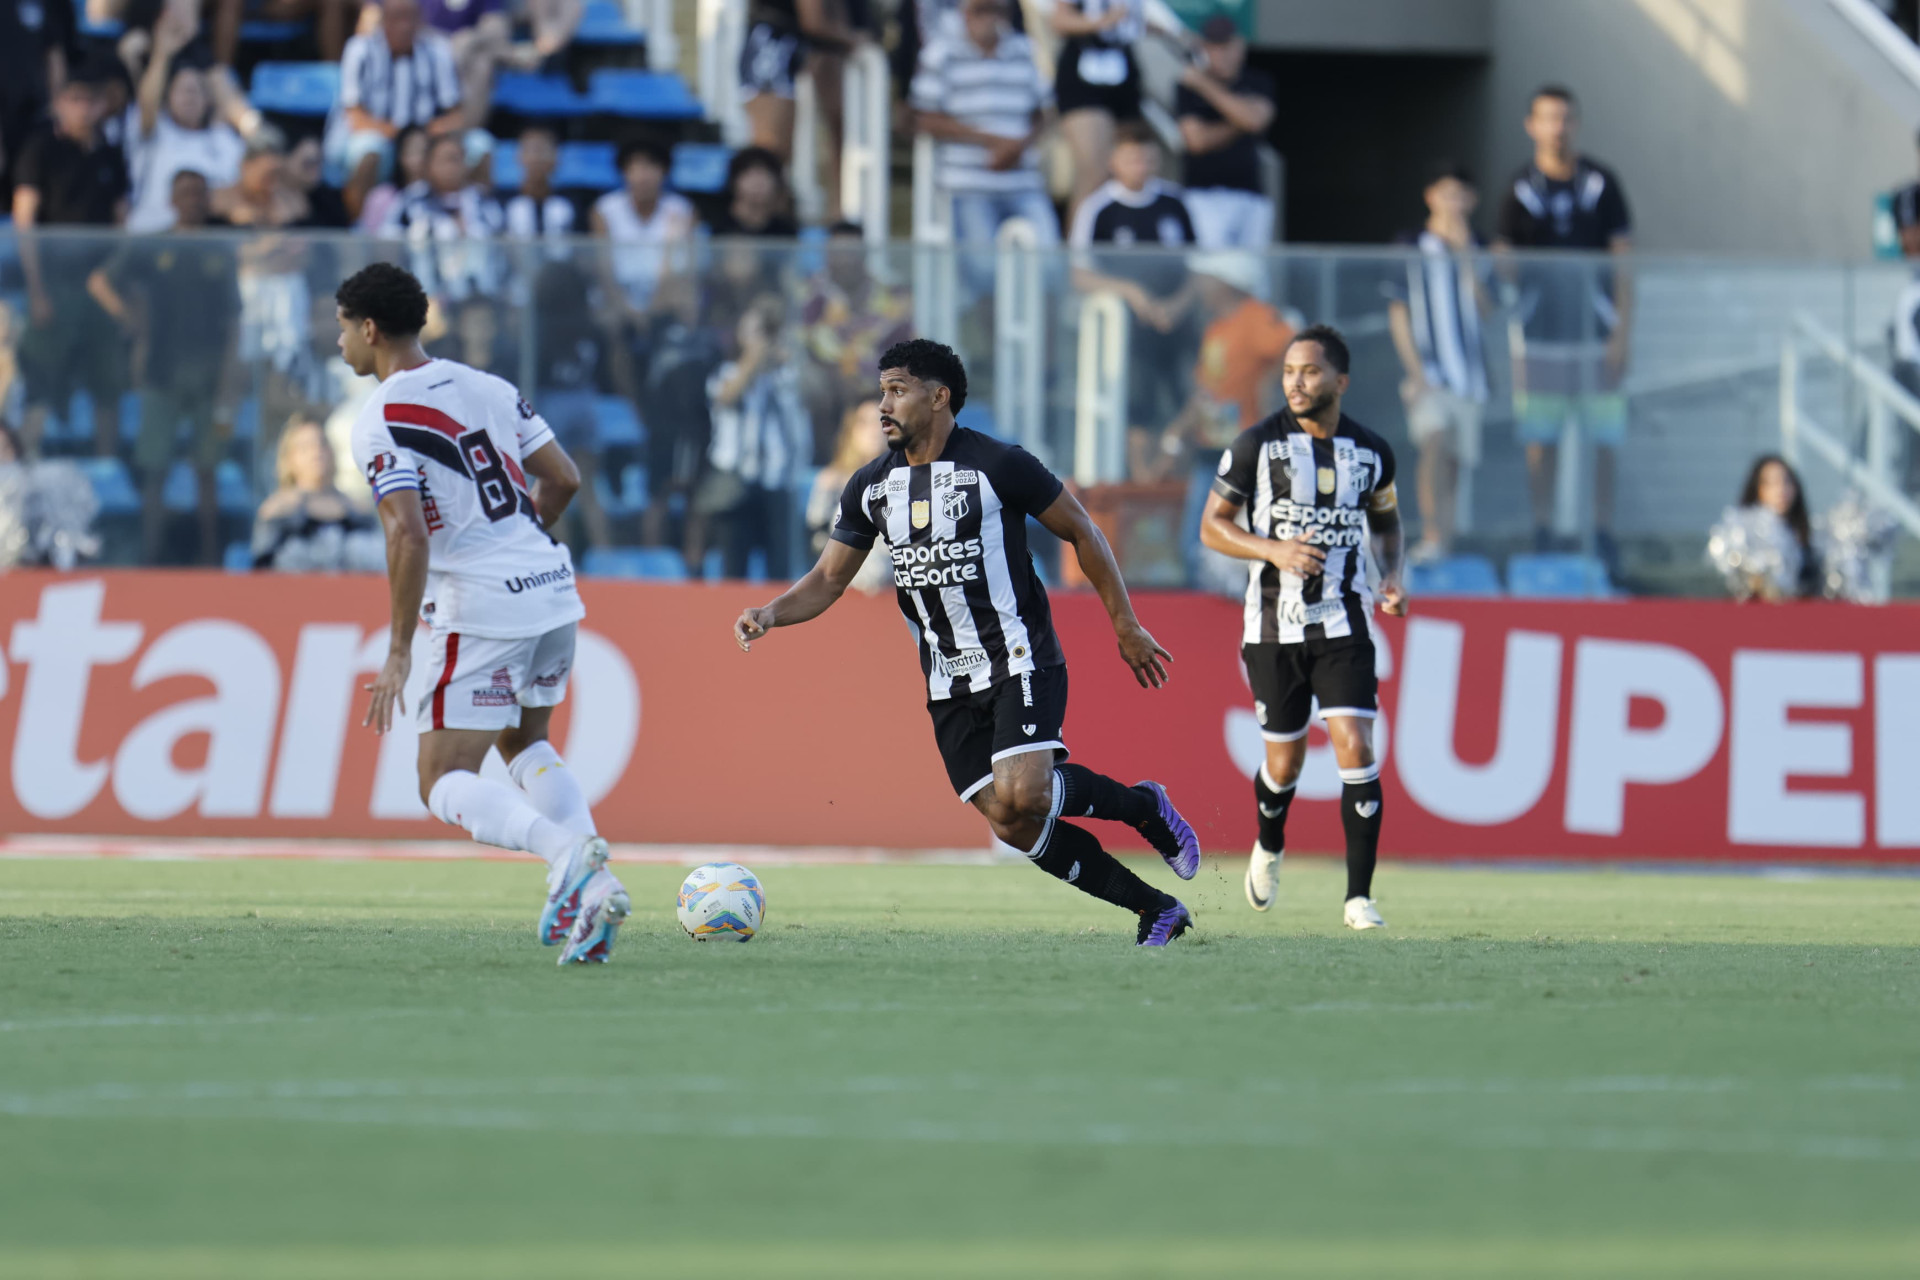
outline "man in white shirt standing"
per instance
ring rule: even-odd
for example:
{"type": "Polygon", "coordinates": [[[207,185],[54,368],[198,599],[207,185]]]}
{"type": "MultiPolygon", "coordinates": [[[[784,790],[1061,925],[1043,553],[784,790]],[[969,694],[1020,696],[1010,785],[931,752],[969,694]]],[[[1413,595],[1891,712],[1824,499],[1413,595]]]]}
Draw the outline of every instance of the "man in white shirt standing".
{"type": "Polygon", "coordinates": [[[418,342],[429,304],[420,283],[401,268],[377,262],[344,281],[336,295],[341,355],[356,373],[381,379],[353,425],[351,452],[373,489],[386,538],[392,610],[390,652],[375,682],[365,722],[383,734],[405,707],[415,625],[424,617],[431,631],[429,693],[418,701],[420,794],[432,814],[493,846],[537,853],[548,865],[548,897],[537,931],[543,945],[563,945],[560,964],[605,962],[630,905],[627,892],[606,868],[609,844],[597,835],[585,795],[547,739],[552,711],[565,697],[578,623],[584,616],[568,549],[546,533],[578,488],[578,472],[542,418],[506,381],[456,363],[428,358],[418,342]],[[518,788],[479,777],[478,768],[496,746],[518,788]]]}
{"type": "Polygon", "coordinates": [[[1056,212],[1045,188],[1034,147],[1044,129],[1051,94],[1035,65],[1031,41],[1008,24],[1008,0],[963,0],[959,22],[947,20],[924,47],[909,91],[919,130],[940,141],[937,169],[941,189],[952,197],[955,240],[968,251],[961,260],[971,291],[982,294],[992,285],[991,250],[1001,224],[1017,217],[1032,225],[1041,248],[1058,245],[1060,232],[1056,212]]]}

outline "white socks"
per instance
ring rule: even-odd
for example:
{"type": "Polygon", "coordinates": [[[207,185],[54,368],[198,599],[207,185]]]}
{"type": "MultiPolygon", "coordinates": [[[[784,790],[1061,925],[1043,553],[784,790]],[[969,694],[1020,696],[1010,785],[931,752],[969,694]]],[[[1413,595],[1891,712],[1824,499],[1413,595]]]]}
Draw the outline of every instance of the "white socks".
{"type": "Polygon", "coordinates": [[[469,830],[475,841],[508,849],[534,852],[551,866],[569,852],[580,834],[547,819],[517,791],[463,769],[445,773],[432,788],[427,801],[430,812],[442,821],[469,830]]]}
{"type": "Polygon", "coordinates": [[[548,741],[542,739],[521,751],[509,765],[510,776],[540,813],[555,823],[577,834],[597,834],[588,801],[577,780],[548,741]]]}

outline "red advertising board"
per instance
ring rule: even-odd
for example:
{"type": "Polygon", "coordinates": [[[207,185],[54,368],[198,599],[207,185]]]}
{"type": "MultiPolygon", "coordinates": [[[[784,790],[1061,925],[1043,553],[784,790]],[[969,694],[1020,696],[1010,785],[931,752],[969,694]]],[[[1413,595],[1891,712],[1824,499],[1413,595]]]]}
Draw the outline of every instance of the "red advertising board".
{"type": "MultiPolygon", "coordinates": [[[[1602,603],[1432,601],[1380,626],[1387,854],[1410,857],[1920,861],[1920,609],[1645,601],[1602,603]]],[[[6,832],[255,837],[444,838],[416,797],[411,731],[378,739],[360,726],[365,684],[384,656],[386,592],[381,578],[111,571],[90,576],[9,575],[0,589],[0,738],[11,758],[0,814],[6,832]]],[[[768,588],[591,581],[574,685],[555,738],[593,797],[601,828],[622,842],[908,848],[985,847],[984,824],[951,794],[932,743],[911,644],[890,598],[849,597],[816,624],[776,633],[742,656],[729,638],[732,618],[768,588]]],[[[1253,838],[1251,777],[1263,749],[1237,656],[1238,608],[1230,601],[1182,593],[1141,594],[1141,618],[1177,659],[1168,689],[1141,691],[1119,660],[1097,599],[1061,593],[1055,609],[1074,679],[1067,735],[1082,762],[1126,780],[1164,780],[1211,849],[1238,853],[1253,838]]],[[[1338,848],[1337,777],[1316,729],[1291,832],[1295,849],[1338,848]]]]}

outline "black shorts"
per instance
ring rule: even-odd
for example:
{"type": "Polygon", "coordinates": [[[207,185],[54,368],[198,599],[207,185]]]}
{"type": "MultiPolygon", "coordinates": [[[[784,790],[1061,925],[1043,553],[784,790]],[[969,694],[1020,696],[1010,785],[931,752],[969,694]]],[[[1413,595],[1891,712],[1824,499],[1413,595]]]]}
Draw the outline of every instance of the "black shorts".
{"type": "Polygon", "coordinates": [[[1068,690],[1067,667],[1061,665],[1009,677],[984,692],[963,694],[928,703],[936,739],[952,785],[962,801],[968,801],[992,780],[994,762],[1003,758],[1035,750],[1052,749],[1057,760],[1068,755],[1062,737],[1068,690]]]}
{"type": "Polygon", "coordinates": [[[1097,109],[1106,111],[1119,123],[1141,117],[1141,89],[1139,72],[1130,48],[1075,38],[1064,43],[1059,57],[1055,88],[1056,107],[1062,115],[1078,109],[1097,109]]]}
{"type": "Polygon", "coordinates": [[[766,93],[789,101],[795,97],[794,79],[804,63],[804,47],[799,36],[765,23],[757,23],[749,29],[743,42],[738,70],[743,99],[766,93]]]}
{"type": "Polygon", "coordinates": [[[1378,694],[1374,646],[1369,635],[1286,643],[1244,644],[1242,653],[1263,738],[1270,742],[1296,741],[1307,733],[1316,698],[1322,717],[1345,715],[1371,719],[1377,715],[1378,694]]]}

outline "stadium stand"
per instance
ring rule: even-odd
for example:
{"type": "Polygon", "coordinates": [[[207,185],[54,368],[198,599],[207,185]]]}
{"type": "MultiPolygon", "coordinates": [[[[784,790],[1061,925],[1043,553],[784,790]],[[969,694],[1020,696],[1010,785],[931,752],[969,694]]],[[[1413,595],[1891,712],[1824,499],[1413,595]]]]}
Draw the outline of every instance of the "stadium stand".
{"type": "Polygon", "coordinates": [[[1493,563],[1482,555],[1458,555],[1430,564],[1417,564],[1409,567],[1409,589],[1415,598],[1434,597],[1495,597],[1503,594],[1499,576],[1493,563]]]}
{"type": "Polygon", "coordinates": [[[1518,555],[1511,558],[1507,566],[1508,593],[1515,597],[1541,599],[1603,599],[1614,595],[1605,568],[1598,559],[1585,555],[1553,553],[1518,555]]]}

